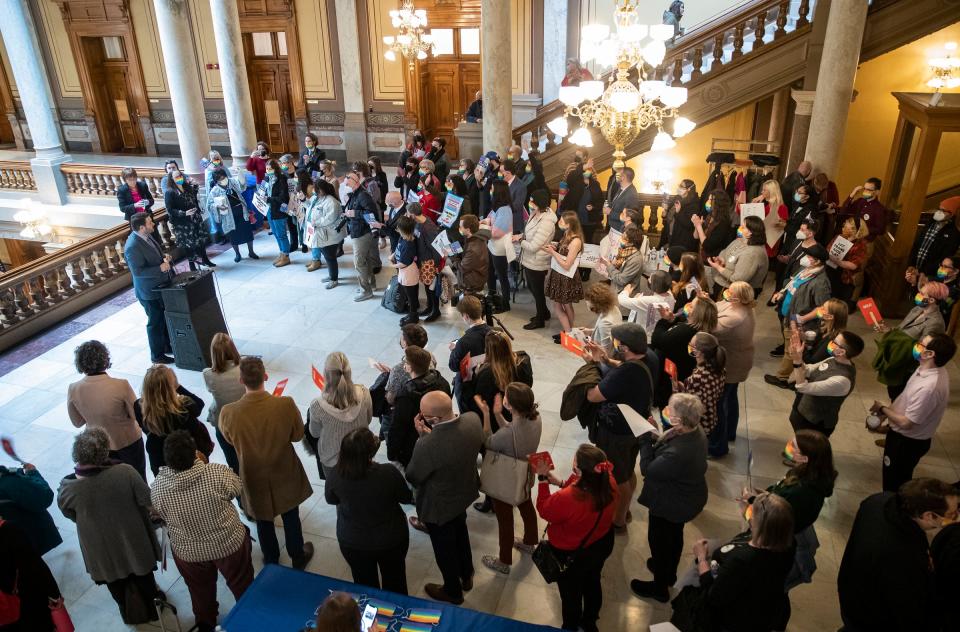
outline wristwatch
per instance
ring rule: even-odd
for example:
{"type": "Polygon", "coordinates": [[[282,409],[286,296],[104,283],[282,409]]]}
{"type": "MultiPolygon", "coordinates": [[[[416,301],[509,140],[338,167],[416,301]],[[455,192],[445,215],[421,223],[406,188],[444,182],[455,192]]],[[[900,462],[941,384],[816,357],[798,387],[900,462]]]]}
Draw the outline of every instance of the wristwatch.
{"type": "Polygon", "coordinates": [[[547,476],[542,474],[537,476],[539,482],[548,482],[549,480],[547,476]]]}

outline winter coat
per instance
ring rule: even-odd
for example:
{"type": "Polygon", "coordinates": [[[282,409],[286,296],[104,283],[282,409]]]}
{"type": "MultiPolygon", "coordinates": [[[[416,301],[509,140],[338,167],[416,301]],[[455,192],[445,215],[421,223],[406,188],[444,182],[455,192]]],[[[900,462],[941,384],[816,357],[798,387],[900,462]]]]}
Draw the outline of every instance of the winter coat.
{"type": "Polygon", "coordinates": [[[346,224],[337,229],[343,215],[341,204],[335,196],[327,195],[320,198],[315,194],[304,203],[305,211],[305,225],[309,223],[314,227],[313,236],[308,238],[308,232],[304,229],[304,244],[310,248],[321,248],[342,242],[346,236],[346,224]]]}

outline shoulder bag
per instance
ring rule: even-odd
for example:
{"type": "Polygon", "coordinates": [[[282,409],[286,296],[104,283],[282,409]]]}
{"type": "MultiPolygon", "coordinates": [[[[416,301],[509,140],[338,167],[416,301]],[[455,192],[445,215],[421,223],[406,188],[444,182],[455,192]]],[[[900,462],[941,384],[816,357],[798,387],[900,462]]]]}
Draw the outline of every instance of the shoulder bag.
{"type": "MultiPolygon", "coordinates": [[[[0,626],[16,624],[20,620],[21,612],[21,602],[18,591],[19,575],[19,568],[15,573],[13,585],[9,593],[0,589],[0,626]]],[[[0,518],[0,528],[6,522],[0,518]]]]}
{"type": "MultiPolygon", "coordinates": [[[[498,453],[488,449],[484,455],[480,472],[480,489],[489,496],[515,507],[529,500],[533,481],[532,474],[527,460],[514,458],[502,453],[498,453]]],[[[517,454],[515,429],[512,433],[514,448],[514,454],[517,454]]]]}
{"type": "MultiPolygon", "coordinates": [[[[542,539],[537,546],[532,555],[532,560],[547,583],[554,583],[570,568],[575,561],[577,556],[596,529],[602,516],[603,510],[601,509],[593,526],[587,534],[581,541],[577,549],[571,552],[562,552],[552,546],[548,540],[542,539]]],[[[546,535],[546,527],[543,534],[546,535]]]]}

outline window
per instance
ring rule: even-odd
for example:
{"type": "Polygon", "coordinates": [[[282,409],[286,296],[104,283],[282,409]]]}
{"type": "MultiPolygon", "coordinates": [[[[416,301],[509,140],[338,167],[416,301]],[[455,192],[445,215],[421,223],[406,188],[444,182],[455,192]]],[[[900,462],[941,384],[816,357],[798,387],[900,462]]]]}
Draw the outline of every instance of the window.
{"type": "Polygon", "coordinates": [[[261,57],[273,57],[274,53],[272,35],[270,32],[254,32],[252,35],[253,50],[254,56],[261,57]]]}
{"type": "Polygon", "coordinates": [[[105,60],[122,60],[125,58],[123,46],[122,38],[118,36],[106,36],[102,38],[104,49],[105,60]]]}
{"type": "Polygon", "coordinates": [[[430,33],[433,37],[434,43],[434,55],[454,55],[454,33],[453,29],[431,29],[430,33]]]}
{"type": "Polygon", "coordinates": [[[480,55],[480,33],[479,29],[474,28],[472,29],[460,29],[460,33],[461,55],[480,55]]]}
{"type": "Polygon", "coordinates": [[[285,32],[276,32],[277,38],[277,47],[279,56],[284,57],[288,56],[286,38],[285,32]]]}

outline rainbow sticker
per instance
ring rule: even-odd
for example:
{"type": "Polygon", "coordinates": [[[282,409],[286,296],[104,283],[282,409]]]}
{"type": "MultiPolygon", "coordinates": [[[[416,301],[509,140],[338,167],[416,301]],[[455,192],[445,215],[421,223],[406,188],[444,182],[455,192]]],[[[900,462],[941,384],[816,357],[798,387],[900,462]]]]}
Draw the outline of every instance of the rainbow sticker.
{"type": "Polygon", "coordinates": [[[367,605],[373,606],[377,608],[378,614],[387,617],[392,617],[396,613],[398,609],[396,605],[370,598],[367,602],[367,605]]]}
{"type": "Polygon", "coordinates": [[[753,511],[752,504],[748,504],[744,512],[744,517],[747,522],[749,522],[752,517],[753,513],[753,511]]]}
{"type": "Polygon", "coordinates": [[[412,622],[421,623],[425,623],[433,625],[437,625],[439,623],[441,616],[441,610],[437,609],[411,609],[407,615],[407,619],[412,622]]]}
{"type": "Polygon", "coordinates": [[[784,450],[784,456],[791,461],[795,461],[796,449],[792,440],[788,442],[784,450]]]}
{"type": "Polygon", "coordinates": [[[400,623],[399,632],[432,632],[433,628],[432,624],[415,622],[407,620],[400,623]]]}

